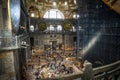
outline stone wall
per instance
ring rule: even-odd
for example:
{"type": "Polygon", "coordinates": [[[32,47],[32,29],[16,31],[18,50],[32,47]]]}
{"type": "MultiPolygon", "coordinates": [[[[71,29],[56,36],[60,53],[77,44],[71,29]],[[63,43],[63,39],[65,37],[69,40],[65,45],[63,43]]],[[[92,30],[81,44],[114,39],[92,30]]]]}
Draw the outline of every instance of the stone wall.
{"type": "Polygon", "coordinates": [[[51,46],[51,42],[53,41],[56,42],[56,48],[57,50],[58,46],[62,46],[63,49],[64,48],[66,49],[64,50],[71,50],[72,49],[73,50],[75,46],[75,44],[74,39],[75,35],[71,35],[67,34],[69,35],[65,34],[64,37],[64,39],[62,35],[63,34],[44,34],[40,35],[33,35],[34,41],[34,47],[40,50],[44,50],[45,45],[51,46]],[[64,46],[63,48],[63,44],[64,46]]]}
{"type": "Polygon", "coordinates": [[[4,52],[0,52],[0,80],[15,80],[15,73],[14,62],[14,58],[13,51],[2,51],[4,52]]]}

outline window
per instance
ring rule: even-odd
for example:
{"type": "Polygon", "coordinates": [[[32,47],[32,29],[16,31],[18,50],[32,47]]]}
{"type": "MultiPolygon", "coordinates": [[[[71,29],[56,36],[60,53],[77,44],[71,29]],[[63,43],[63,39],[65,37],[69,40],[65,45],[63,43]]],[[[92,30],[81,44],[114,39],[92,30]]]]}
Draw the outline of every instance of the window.
{"type": "Polygon", "coordinates": [[[30,27],[30,31],[34,32],[32,31],[34,31],[34,26],[32,24],[30,27]]]}
{"type": "Polygon", "coordinates": [[[57,26],[57,31],[62,31],[62,26],[60,25],[57,26]]]}
{"type": "Polygon", "coordinates": [[[64,19],[64,16],[62,12],[61,12],[57,9],[52,9],[48,11],[44,14],[43,18],[47,18],[56,19],[64,19]]]}
{"type": "MultiPolygon", "coordinates": [[[[52,9],[48,11],[44,14],[43,18],[56,19],[64,19],[64,16],[62,12],[57,9],[52,9]]],[[[62,27],[63,26],[59,25],[52,24],[48,26],[46,31],[62,31],[62,27]],[[55,25],[55,26],[54,27],[54,25],[55,25]]]]}
{"type": "Polygon", "coordinates": [[[50,31],[54,31],[55,30],[53,25],[50,25],[50,31]]]}

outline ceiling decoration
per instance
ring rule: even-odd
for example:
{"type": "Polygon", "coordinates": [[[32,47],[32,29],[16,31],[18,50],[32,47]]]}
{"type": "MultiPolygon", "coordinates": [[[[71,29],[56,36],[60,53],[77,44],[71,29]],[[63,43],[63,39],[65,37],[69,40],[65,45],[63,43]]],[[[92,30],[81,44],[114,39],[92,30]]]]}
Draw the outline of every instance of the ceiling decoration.
{"type": "Polygon", "coordinates": [[[110,7],[112,7],[110,8],[116,11],[116,12],[120,14],[120,0],[101,0],[110,7]]]}
{"type": "Polygon", "coordinates": [[[24,3],[26,3],[27,10],[31,16],[31,12],[32,14],[34,11],[35,17],[38,17],[43,18],[43,16],[45,13],[47,11],[51,9],[57,9],[61,11],[64,15],[66,19],[71,18],[72,18],[71,14],[73,13],[77,13],[76,10],[77,12],[77,7],[76,0],[24,0],[24,3]]]}
{"type": "MultiPolygon", "coordinates": [[[[69,19],[74,18],[73,16],[74,14],[78,14],[77,6],[78,8],[76,1],[78,0],[23,0],[23,1],[26,5],[27,10],[30,16],[32,12],[33,14],[34,12],[34,17],[36,17],[43,18],[43,17],[45,13],[46,12],[51,9],[58,9],[59,10],[64,14],[65,18],[65,19],[69,19]]],[[[100,0],[102,1],[109,6],[114,10],[119,13],[120,13],[120,0],[100,0]]]]}

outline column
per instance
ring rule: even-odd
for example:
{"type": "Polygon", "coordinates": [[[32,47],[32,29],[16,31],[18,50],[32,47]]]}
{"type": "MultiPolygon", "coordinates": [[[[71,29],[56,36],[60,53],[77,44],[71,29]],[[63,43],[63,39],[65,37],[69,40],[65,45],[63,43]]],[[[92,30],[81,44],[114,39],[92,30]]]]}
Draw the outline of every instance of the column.
{"type": "Polygon", "coordinates": [[[16,80],[15,75],[15,71],[14,62],[14,58],[13,51],[3,51],[5,52],[0,52],[0,73],[1,71],[0,76],[0,80],[16,80]]]}

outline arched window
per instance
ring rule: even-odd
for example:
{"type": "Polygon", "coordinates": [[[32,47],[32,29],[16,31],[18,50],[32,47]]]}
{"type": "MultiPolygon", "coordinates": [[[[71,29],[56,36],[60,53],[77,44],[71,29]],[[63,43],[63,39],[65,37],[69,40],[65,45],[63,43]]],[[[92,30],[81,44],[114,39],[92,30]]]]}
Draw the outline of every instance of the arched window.
{"type": "Polygon", "coordinates": [[[53,25],[50,25],[50,31],[54,31],[55,29],[53,25]]]}
{"type": "Polygon", "coordinates": [[[43,18],[47,18],[56,19],[64,19],[64,16],[62,12],[57,9],[52,9],[48,11],[44,14],[43,18]]]}
{"type": "Polygon", "coordinates": [[[57,31],[62,31],[62,26],[61,25],[57,25],[57,31]]]}
{"type": "Polygon", "coordinates": [[[73,32],[76,32],[76,28],[73,26],[72,25],[73,32]]]}
{"type": "Polygon", "coordinates": [[[30,31],[32,31],[33,33],[34,29],[34,25],[31,25],[30,27],[30,31]]]}
{"type": "MultiPolygon", "coordinates": [[[[43,18],[56,19],[64,19],[64,16],[62,12],[57,9],[52,9],[48,11],[44,14],[43,18]]],[[[62,26],[60,25],[52,26],[55,24],[52,24],[48,26],[46,31],[57,31],[55,30],[59,31],[62,31],[62,26]],[[56,28],[56,26],[57,26],[57,27],[56,28]]]]}

